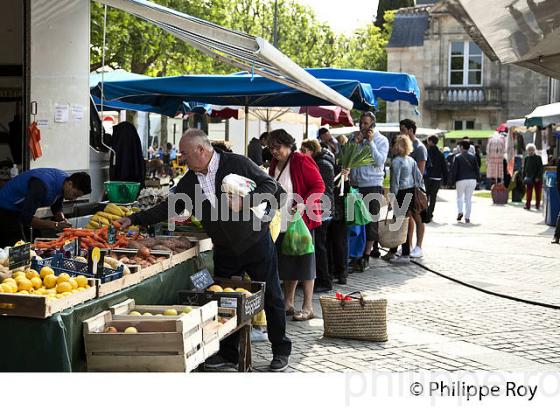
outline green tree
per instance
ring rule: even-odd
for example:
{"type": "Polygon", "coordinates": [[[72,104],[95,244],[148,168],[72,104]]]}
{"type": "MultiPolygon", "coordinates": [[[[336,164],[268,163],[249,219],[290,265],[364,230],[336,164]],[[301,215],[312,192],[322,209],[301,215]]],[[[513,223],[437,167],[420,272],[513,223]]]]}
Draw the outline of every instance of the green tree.
{"type": "Polygon", "coordinates": [[[415,4],[415,0],[379,0],[379,2],[376,16],[375,25],[380,28],[383,28],[386,21],[385,18],[385,14],[387,11],[396,10],[406,7],[413,7],[415,4]]]}
{"type": "MultiPolygon", "coordinates": [[[[139,19],[127,13],[108,7],[106,53],[105,60],[107,65],[121,68],[137,73],[156,76],[192,73],[207,73],[220,74],[234,72],[238,69],[206,55],[150,23],[139,19]]],[[[278,48],[300,65],[321,67],[333,65],[337,57],[337,37],[328,25],[317,21],[313,12],[309,7],[301,5],[293,0],[279,0],[278,5],[278,48]]],[[[262,37],[272,42],[274,9],[272,0],[209,0],[198,2],[183,0],[157,0],[160,4],[221,25],[225,27],[262,37]]],[[[101,67],[101,53],[103,18],[103,5],[92,2],[92,25],[91,70],[101,67]]]]}

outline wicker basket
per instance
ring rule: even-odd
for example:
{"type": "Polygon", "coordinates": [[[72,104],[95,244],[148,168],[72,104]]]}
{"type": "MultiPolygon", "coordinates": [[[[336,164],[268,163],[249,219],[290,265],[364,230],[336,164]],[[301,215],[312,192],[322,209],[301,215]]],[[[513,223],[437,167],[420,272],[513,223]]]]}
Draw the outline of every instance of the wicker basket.
{"type": "Polygon", "coordinates": [[[359,292],[354,292],[347,295],[342,295],[338,293],[336,297],[330,296],[321,296],[320,301],[324,323],[324,336],[327,337],[353,339],[373,341],[378,342],[384,342],[388,340],[386,311],[387,305],[387,299],[374,299],[365,297],[359,292]],[[351,296],[357,294],[360,296],[351,296]]]}
{"type": "Polygon", "coordinates": [[[397,222],[392,218],[387,218],[378,222],[378,227],[379,243],[382,247],[387,248],[395,248],[402,244],[406,242],[409,222],[409,217],[405,217],[401,224],[398,228],[397,222]]]}

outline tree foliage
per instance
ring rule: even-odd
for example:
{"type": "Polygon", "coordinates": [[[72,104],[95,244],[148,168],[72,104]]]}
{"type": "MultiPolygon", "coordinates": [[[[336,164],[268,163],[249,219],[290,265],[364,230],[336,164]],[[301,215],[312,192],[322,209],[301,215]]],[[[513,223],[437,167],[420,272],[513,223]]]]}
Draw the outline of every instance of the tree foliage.
{"type": "MultiPolygon", "coordinates": [[[[391,11],[384,12],[381,26],[373,22],[357,30],[349,36],[335,34],[329,25],[317,20],[312,9],[293,0],[278,0],[278,48],[299,65],[305,67],[332,67],[377,70],[386,70],[387,60],[385,48],[388,42],[395,13],[391,11]]],[[[158,76],[189,74],[223,74],[239,71],[236,67],[230,66],[202,53],[153,24],[108,6],[107,11],[105,64],[114,68],[121,68],[134,73],[158,76]]],[[[221,25],[225,27],[261,37],[273,43],[274,0],[152,0],[162,5],[221,25]]],[[[101,67],[104,6],[96,2],[91,2],[91,71],[101,67]]],[[[388,8],[388,3],[399,3],[399,7],[407,5],[410,1],[386,1],[380,0],[378,14],[388,8]]]]}
{"type": "Polygon", "coordinates": [[[379,0],[377,12],[376,16],[375,25],[380,28],[383,28],[386,22],[385,15],[386,12],[400,9],[406,7],[412,7],[416,4],[414,0],[379,0]]]}
{"type": "MultiPolygon", "coordinates": [[[[389,39],[384,25],[380,28],[371,23],[366,27],[359,29],[352,36],[336,35],[328,24],[318,21],[311,9],[300,4],[295,0],[278,0],[278,48],[297,63],[305,67],[348,67],[380,70],[385,68],[386,60],[384,47],[389,39]]],[[[155,76],[200,73],[222,74],[237,71],[235,67],[223,63],[196,50],[153,24],[108,6],[105,63],[114,68],[121,68],[136,73],[155,76]]],[[[273,41],[274,0],[203,0],[194,2],[190,0],[157,0],[158,3],[193,16],[199,17],[226,27],[273,41]]],[[[101,67],[104,6],[96,2],[91,2],[91,71],[101,67]]]]}

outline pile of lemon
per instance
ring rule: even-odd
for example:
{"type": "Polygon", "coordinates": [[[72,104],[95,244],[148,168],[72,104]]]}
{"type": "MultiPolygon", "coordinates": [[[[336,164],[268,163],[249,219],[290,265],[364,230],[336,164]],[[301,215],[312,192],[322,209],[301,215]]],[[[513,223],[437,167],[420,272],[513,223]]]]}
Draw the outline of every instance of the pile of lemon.
{"type": "Polygon", "coordinates": [[[72,277],[66,273],[56,276],[52,268],[48,267],[44,267],[38,272],[32,268],[25,271],[18,271],[14,272],[11,278],[4,279],[0,285],[0,293],[8,293],[43,296],[52,299],[58,299],[80,292],[84,291],[89,288],[88,279],[82,275],[72,277]]]}

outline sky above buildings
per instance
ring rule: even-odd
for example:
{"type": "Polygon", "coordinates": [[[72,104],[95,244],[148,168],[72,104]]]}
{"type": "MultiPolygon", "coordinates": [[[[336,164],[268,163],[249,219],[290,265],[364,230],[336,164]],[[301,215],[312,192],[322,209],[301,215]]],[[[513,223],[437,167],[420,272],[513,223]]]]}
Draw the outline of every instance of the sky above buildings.
{"type": "Polygon", "coordinates": [[[316,15],[319,20],[329,23],[335,32],[341,34],[351,34],[357,28],[364,26],[373,20],[377,10],[378,4],[378,0],[345,0],[341,1],[331,0],[297,0],[298,2],[309,6],[314,10],[316,15]]]}

